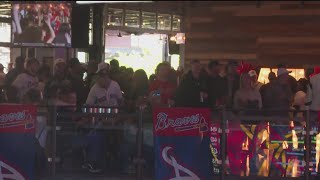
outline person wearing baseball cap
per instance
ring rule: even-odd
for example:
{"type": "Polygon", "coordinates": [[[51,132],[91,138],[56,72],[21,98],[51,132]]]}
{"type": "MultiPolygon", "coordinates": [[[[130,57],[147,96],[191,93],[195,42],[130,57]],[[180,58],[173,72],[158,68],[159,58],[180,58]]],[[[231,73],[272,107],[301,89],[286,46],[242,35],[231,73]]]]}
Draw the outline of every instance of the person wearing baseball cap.
{"type": "Polygon", "coordinates": [[[259,91],[261,87],[261,86],[264,84],[258,81],[258,76],[256,71],[254,70],[250,70],[248,73],[250,77],[251,81],[251,86],[255,89],[259,91]]]}
{"type": "Polygon", "coordinates": [[[48,81],[45,85],[44,90],[44,94],[43,92],[44,99],[48,100],[56,98],[59,87],[63,86],[62,81],[63,83],[65,79],[66,81],[67,69],[67,64],[65,60],[61,58],[57,58],[59,59],[54,60],[53,67],[53,75],[48,81]]]}
{"type": "Polygon", "coordinates": [[[18,90],[18,95],[21,101],[27,91],[33,88],[37,89],[38,87],[39,89],[39,81],[37,75],[40,65],[39,61],[35,58],[28,58],[26,62],[25,61],[25,66],[26,72],[21,74],[17,76],[17,78],[13,81],[12,86],[16,87],[18,90]]]}
{"type": "Polygon", "coordinates": [[[286,110],[290,109],[291,105],[293,101],[293,97],[294,93],[291,88],[289,81],[289,75],[290,71],[289,71],[283,67],[279,67],[277,71],[277,76],[276,80],[271,83],[268,84],[270,84],[268,89],[264,91],[263,96],[263,106],[265,109],[276,110],[284,110],[281,112],[273,112],[273,115],[276,114],[280,116],[286,116],[288,115],[288,111],[286,110]]]}
{"type": "Polygon", "coordinates": [[[121,105],[122,103],[122,92],[118,83],[112,80],[111,80],[109,71],[110,69],[110,65],[104,62],[102,62],[98,64],[98,70],[95,72],[98,74],[98,78],[96,82],[90,90],[89,94],[87,98],[86,103],[88,105],[96,105],[110,107],[116,107],[121,105]]]}
{"type": "Polygon", "coordinates": [[[277,73],[277,77],[278,77],[282,75],[287,75],[291,73],[293,71],[288,71],[287,69],[283,68],[278,68],[277,73]]]}
{"type": "Polygon", "coordinates": [[[108,63],[102,62],[98,64],[98,68],[96,72],[96,74],[99,74],[100,72],[103,73],[108,73],[110,69],[110,65],[108,63]]]}

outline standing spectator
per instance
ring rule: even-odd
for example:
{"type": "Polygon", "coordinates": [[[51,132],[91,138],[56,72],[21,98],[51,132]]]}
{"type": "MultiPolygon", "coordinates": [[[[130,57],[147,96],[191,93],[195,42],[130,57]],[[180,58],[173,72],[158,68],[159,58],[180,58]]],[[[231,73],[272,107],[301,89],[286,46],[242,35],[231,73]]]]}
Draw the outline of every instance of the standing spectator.
{"type": "Polygon", "coordinates": [[[240,85],[240,77],[238,73],[237,74],[238,63],[234,61],[230,61],[227,67],[227,81],[228,91],[227,106],[229,107],[233,107],[233,101],[235,92],[239,89],[240,85]]]}
{"type": "Polygon", "coordinates": [[[5,79],[6,75],[4,72],[4,67],[0,62],[0,90],[4,87],[5,83],[5,79]]]}
{"type": "Polygon", "coordinates": [[[39,88],[41,96],[41,99],[42,101],[44,96],[43,96],[45,88],[45,86],[49,79],[51,78],[50,67],[46,65],[41,66],[38,72],[39,86],[39,88]]]}
{"type": "Polygon", "coordinates": [[[184,70],[182,66],[179,66],[177,70],[177,85],[178,87],[182,79],[184,72],[184,70]]]}
{"type": "MultiPolygon", "coordinates": [[[[46,82],[44,92],[44,98],[50,101],[56,98],[57,98],[57,92],[58,90],[62,85],[64,81],[65,83],[66,77],[67,66],[65,60],[59,58],[54,61],[53,68],[53,77],[52,77],[46,82]]],[[[71,84],[70,85],[71,87],[71,84]]]]}
{"type": "Polygon", "coordinates": [[[24,58],[20,56],[15,59],[15,68],[14,68],[10,71],[7,73],[5,81],[5,86],[7,87],[11,86],[12,82],[16,79],[18,75],[24,72],[24,58]]]}
{"type": "Polygon", "coordinates": [[[259,91],[262,85],[263,85],[262,83],[258,81],[258,76],[256,71],[254,70],[250,70],[248,73],[251,79],[251,86],[257,90],[259,91]]]}
{"type": "Polygon", "coordinates": [[[275,73],[274,72],[270,72],[268,76],[269,82],[269,83],[262,85],[260,89],[260,95],[261,93],[263,107],[269,106],[264,103],[267,102],[268,102],[266,94],[266,92],[270,90],[271,87],[272,89],[273,83],[275,83],[277,78],[275,73]]]}
{"type": "MultiPolygon", "coordinates": [[[[290,86],[292,93],[296,93],[297,91],[297,82],[295,78],[290,75],[288,75],[287,79],[289,87],[290,86]]],[[[286,66],[282,64],[279,64],[278,67],[280,69],[286,68],[286,66]]]]}
{"type": "Polygon", "coordinates": [[[111,107],[117,107],[122,105],[123,101],[122,93],[120,87],[118,83],[110,79],[108,69],[109,71],[109,64],[105,63],[106,62],[102,62],[100,63],[99,63],[97,72],[95,72],[99,74],[99,79],[96,84],[92,87],[88,96],[86,103],[90,105],[101,105],[111,107]]]}
{"type": "Polygon", "coordinates": [[[11,61],[9,64],[8,62],[7,71],[8,72],[10,72],[13,68],[13,63],[11,61]]]}
{"type": "Polygon", "coordinates": [[[153,84],[153,83],[156,79],[156,75],[155,74],[151,74],[149,77],[149,84],[153,84]]]}
{"type": "Polygon", "coordinates": [[[176,94],[176,106],[179,107],[202,107],[206,106],[205,101],[208,97],[207,90],[206,92],[206,87],[205,78],[204,78],[200,76],[201,72],[201,66],[199,61],[194,59],[191,63],[191,70],[185,76],[181,83],[177,89],[176,94]]]}
{"type": "Polygon", "coordinates": [[[3,91],[5,83],[5,76],[6,76],[4,72],[4,67],[0,62],[0,102],[4,102],[5,100],[3,91]]]}
{"type": "Polygon", "coordinates": [[[13,81],[12,86],[16,87],[18,91],[18,96],[21,101],[23,97],[27,91],[33,88],[39,88],[39,81],[37,75],[39,68],[40,64],[38,60],[35,58],[28,58],[26,64],[26,72],[21,74],[17,76],[17,78],[13,81]]]}
{"type": "Polygon", "coordinates": [[[315,111],[319,111],[320,109],[320,96],[318,95],[320,91],[320,68],[319,66],[315,66],[317,67],[314,67],[314,73],[310,75],[310,86],[307,94],[308,98],[307,101],[309,105],[310,103],[310,110],[315,111]]]}
{"type": "Polygon", "coordinates": [[[88,63],[87,73],[86,82],[88,87],[91,88],[95,83],[98,77],[95,72],[97,71],[97,65],[98,65],[97,61],[93,60],[90,60],[88,63]]]}
{"type": "Polygon", "coordinates": [[[262,107],[262,102],[260,92],[255,88],[251,86],[251,77],[249,73],[245,73],[241,75],[241,86],[239,90],[237,91],[236,92],[234,98],[234,104],[233,104],[235,109],[261,109],[262,107]]]}
{"type": "MultiPolygon", "coordinates": [[[[257,110],[262,108],[262,103],[261,96],[258,90],[252,87],[251,84],[252,81],[250,76],[248,72],[243,72],[240,77],[240,82],[241,82],[239,91],[238,89],[234,96],[234,101],[233,105],[235,109],[257,110]]],[[[249,148],[249,151],[252,156],[250,158],[250,175],[255,175],[258,171],[256,164],[257,154],[257,148],[255,147],[260,147],[261,143],[259,139],[259,138],[256,137],[258,132],[259,132],[259,129],[263,127],[263,123],[257,126],[259,127],[254,130],[252,141],[248,139],[249,148]]],[[[236,147],[232,146],[233,144],[234,143],[230,143],[230,148],[240,148],[238,147],[240,146],[236,147]]],[[[240,167],[235,167],[231,165],[233,170],[234,168],[236,169],[240,167]]],[[[245,159],[240,160],[244,162],[247,160],[245,159]]],[[[232,161],[236,160],[237,161],[236,159],[231,158],[232,161]]],[[[242,152],[238,150],[236,153],[242,152]]],[[[249,129],[255,129],[253,128],[249,127],[251,128],[249,129]]],[[[250,114],[253,112],[249,112],[250,114]]]]}
{"type": "Polygon", "coordinates": [[[225,77],[221,77],[219,74],[221,70],[221,65],[216,61],[210,61],[208,65],[209,74],[207,82],[208,88],[209,107],[215,107],[219,101],[221,102],[223,98],[227,96],[227,90],[226,92],[227,86],[227,80],[225,77]]]}
{"type": "Polygon", "coordinates": [[[298,80],[298,86],[297,90],[299,90],[295,93],[293,105],[297,110],[305,110],[305,106],[306,98],[307,89],[308,81],[305,79],[302,78],[298,80]]]}
{"type": "Polygon", "coordinates": [[[149,92],[149,99],[151,100],[151,104],[157,106],[166,106],[173,103],[172,102],[172,101],[175,89],[176,89],[176,85],[169,82],[170,64],[163,62],[158,65],[156,69],[156,81],[155,79],[151,85],[150,83],[149,92]]]}
{"type": "Polygon", "coordinates": [[[139,69],[134,73],[128,97],[127,105],[128,104],[129,111],[133,111],[136,106],[142,103],[143,103],[144,97],[148,96],[148,88],[149,90],[148,78],[145,71],[141,69],[139,69]]]}
{"type": "Polygon", "coordinates": [[[85,83],[83,79],[83,68],[81,64],[78,59],[79,58],[73,58],[69,60],[68,65],[68,71],[67,80],[69,80],[71,84],[71,87],[76,91],[77,99],[77,106],[82,105],[85,103],[88,93],[88,87],[85,86],[85,83]]]}
{"type": "MultiPolygon", "coordinates": [[[[288,110],[291,106],[293,99],[293,93],[288,82],[289,74],[291,72],[284,68],[279,68],[277,72],[277,78],[274,83],[271,83],[269,88],[263,93],[264,99],[264,103],[263,101],[264,107],[265,109],[274,110],[288,110]]],[[[279,115],[288,115],[288,113],[286,112],[279,112],[279,115]]]]}
{"type": "Polygon", "coordinates": [[[110,62],[110,78],[118,83],[120,83],[121,79],[121,76],[120,78],[121,74],[120,71],[119,64],[118,60],[114,59],[113,58],[110,62]]]}
{"type": "Polygon", "coordinates": [[[107,90],[107,79],[109,67],[110,66],[106,63],[103,62],[98,65],[98,70],[95,72],[98,74],[98,78],[96,82],[91,89],[88,95],[86,102],[87,105],[91,105],[104,106],[108,107],[107,90]]]}

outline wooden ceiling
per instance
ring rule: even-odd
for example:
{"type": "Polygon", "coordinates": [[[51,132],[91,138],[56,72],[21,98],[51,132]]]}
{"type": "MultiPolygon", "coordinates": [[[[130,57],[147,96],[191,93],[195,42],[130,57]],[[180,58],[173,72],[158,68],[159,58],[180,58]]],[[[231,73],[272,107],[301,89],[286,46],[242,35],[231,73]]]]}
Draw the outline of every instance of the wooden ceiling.
{"type": "Polygon", "coordinates": [[[186,63],[195,58],[200,60],[206,64],[210,59],[225,60],[247,60],[259,65],[275,66],[277,64],[284,63],[294,67],[300,67],[306,64],[320,64],[320,1],[312,1],[308,2],[296,1],[235,1],[229,2],[216,1],[201,2],[196,1],[187,3],[185,10],[186,51],[186,63]]]}

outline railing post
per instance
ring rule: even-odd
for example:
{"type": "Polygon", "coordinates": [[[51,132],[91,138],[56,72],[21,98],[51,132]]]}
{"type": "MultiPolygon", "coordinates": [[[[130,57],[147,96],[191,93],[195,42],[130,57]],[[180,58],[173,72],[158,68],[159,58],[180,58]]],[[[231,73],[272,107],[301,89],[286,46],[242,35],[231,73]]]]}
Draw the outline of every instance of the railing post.
{"type": "Polygon", "coordinates": [[[50,110],[49,113],[51,118],[52,124],[52,155],[51,164],[52,162],[51,169],[51,179],[53,179],[55,178],[56,166],[56,125],[57,115],[57,111],[56,106],[49,106],[50,110]]]}
{"type": "Polygon", "coordinates": [[[309,180],[309,170],[310,154],[310,146],[311,148],[310,143],[311,143],[310,136],[310,110],[308,109],[306,113],[306,142],[305,147],[306,145],[306,158],[305,162],[306,160],[305,173],[305,179],[308,180],[309,180]]]}
{"type": "Polygon", "coordinates": [[[221,126],[222,132],[220,144],[221,144],[221,149],[222,153],[220,154],[222,155],[221,174],[220,179],[223,180],[225,179],[226,169],[226,120],[227,122],[226,114],[226,110],[227,109],[223,108],[222,113],[222,119],[221,126]]]}
{"type": "Polygon", "coordinates": [[[137,165],[137,169],[136,180],[141,180],[143,179],[143,175],[142,162],[143,164],[142,154],[143,136],[143,107],[140,106],[139,108],[138,121],[137,139],[137,157],[136,161],[137,165]]]}

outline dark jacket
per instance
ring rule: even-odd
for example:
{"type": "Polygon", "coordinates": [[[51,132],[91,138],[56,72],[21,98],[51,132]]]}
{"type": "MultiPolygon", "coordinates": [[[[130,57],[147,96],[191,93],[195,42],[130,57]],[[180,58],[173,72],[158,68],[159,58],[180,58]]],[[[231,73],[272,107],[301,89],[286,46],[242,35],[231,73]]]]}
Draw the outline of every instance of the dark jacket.
{"type": "Polygon", "coordinates": [[[226,77],[222,77],[218,75],[219,76],[213,77],[208,77],[207,80],[208,94],[209,102],[208,102],[210,107],[212,107],[212,108],[216,106],[216,101],[220,98],[225,97],[228,95],[227,86],[227,79],[226,77]]]}
{"type": "Polygon", "coordinates": [[[81,77],[75,77],[70,74],[69,74],[66,79],[70,81],[71,85],[72,88],[76,91],[77,99],[77,106],[85,104],[89,91],[89,88],[85,86],[85,83],[81,77]]]}
{"type": "Polygon", "coordinates": [[[203,102],[200,101],[200,92],[202,91],[207,92],[206,83],[206,79],[203,77],[198,78],[200,79],[195,79],[190,71],[188,74],[186,74],[176,91],[175,101],[175,105],[178,107],[207,107],[208,105],[208,101],[206,100],[203,102]]]}
{"type": "Polygon", "coordinates": [[[5,86],[7,89],[10,85],[11,87],[12,82],[16,79],[18,75],[23,73],[24,71],[23,67],[22,69],[13,68],[15,69],[13,69],[7,73],[6,77],[5,78],[5,86]]]}

